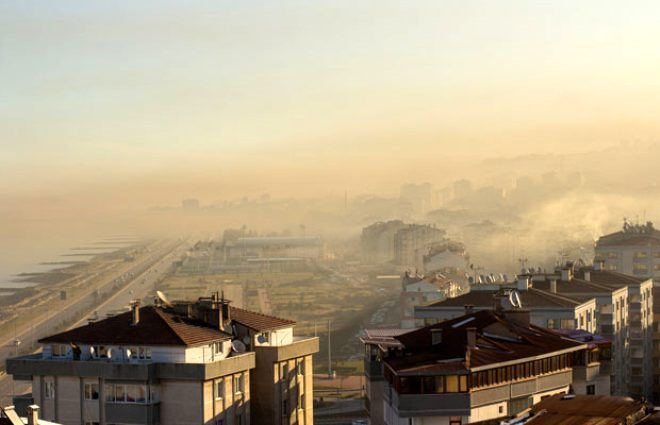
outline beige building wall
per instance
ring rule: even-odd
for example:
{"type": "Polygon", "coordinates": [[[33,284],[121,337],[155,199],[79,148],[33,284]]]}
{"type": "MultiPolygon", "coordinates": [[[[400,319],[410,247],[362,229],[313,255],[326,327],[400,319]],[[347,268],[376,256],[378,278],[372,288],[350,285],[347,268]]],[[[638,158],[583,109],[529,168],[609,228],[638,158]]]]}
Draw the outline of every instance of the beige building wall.
{"type": "Polygon", "coordinates": [[[161,392],[160,415],[161,421],[161,425],[197,425],[204,423],[202,419],[203,408],[202,403],[202,390],[203,386],[200,381],[174,381],[162,380],[160,384],[161,392]]]}
{"type": "Polygon", "coordinates": [[[236,374],[229,375],[206,381],[202,384],[203,394],[204,424],[210,425],[214,425],[221,419],[225,425],[239,424],[238,416],[242,417],[239,422],[243,425],[249,425],[251,409],[250,400],[250,376],[249,372],[244,372],[236,374]],[[234,385],[235,378],[242,377],[244,383],[242,391],[234,385]],[[221,395],[217,395],[217,384],[222,382],[223,391],[221,395]]]}
{"type": "Polygon", "coordinates": [[[81,421],[81,380],[77,377],[66,377],[62,376],[57,379],[56,391],[57,413],[57,421],[65,425],[78,425],[81,421]]]}

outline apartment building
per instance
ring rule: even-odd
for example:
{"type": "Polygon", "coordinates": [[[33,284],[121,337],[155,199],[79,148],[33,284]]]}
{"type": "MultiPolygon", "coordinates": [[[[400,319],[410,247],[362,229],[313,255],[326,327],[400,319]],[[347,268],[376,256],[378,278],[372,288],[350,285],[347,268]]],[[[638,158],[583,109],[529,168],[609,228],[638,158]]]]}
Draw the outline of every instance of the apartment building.
{"type": "Polygon", "coordinates": [[[660,231],[655,228],[651,221],[644,224],[633,224],[624,220],[623,230],[603,236],[598,239],[595,248],[596,256],[604,261],[606,269],[641,278],[647,278],[660,279],[660,231]]]}
{"type": "Polygon", "coordinates": [[[530,320],[533,325],[555,329],[583,329],[589,332],[596,332],[596,302],[594,298],[579,300],[554,292],[547,291],[536,288],[529,276],[520,276],[516,282],[497,284],[484,284],[472,285],[470,292],[459,296],[423,306],[415,306],[415,319],[426,325],[434,324],[457,317],[465,314],[466,308],[476,310],[490,310],[496,307],[494,302],[505,303],[507,307],[511,307],[519,300],[523,307],[530,310],[530,320]],[[514,289],[517,299],[502,297],[502,293],[511,293],[514,289]]]}
{"type": "MultiPolygon", "coordinates": [[[[527,271],[519,276],[516,283],[523,305],[532,310],[532,323],[554,329],[581,329],[603,336],[612,342],[611,383],[612,394],[651,398],[653,384],[652,345],[653,307],[652,280],[633,277],[605,269],[603,262],[597,260],[592,267],[568,263],[549,273],[538,271],[527,271]],[[560,310],[548,311],[531,297],[535,294],[544,298],[558,296],[580,304],[587,303],[592,307],[594,299],[596,308],[575,308],[572,318],[568,302],[561,317],[551,317],[559,314],[560,310]]],[[[480,293],[480,288],[493,289],[487,285],[474,285],[469,297],[463,296],[434,305],[415,308],[415,317],[430,323],[460,314],[461,305],[470,304],[476,309],[488,308],[488,296],[480,293]]],[[[500,286],[513,286],[505,284],[500,286]]]]}
{"type": "Polygon", "coordinates": [[[192,302],[169,302],[159,299],[156,304],[142,307],[134,303],[131,311],[41,339],[42,353],[7,359],[7,372],[16,379],[32,381],[32,400],[41,406],[43,418],[67,425],[80,424],[90,425],[135,424],[186,425],[201,424],[244,425],[264,423],[255,418],[254,410],[257,406],[278,413],[281,420],[269,423],[288,423],[311,424],[313,420],[312,402],[311,355],[318,350],[318,338],[297,338],[292,335],[294,322],[233,307],[224,299],[215,294],[192,302]],[[296,376],[274,375],[272,365],[265,369],[269,362],[301,364],[296,376]],[[297,400],[287,406],[267,394],[277,394],[285,386],[292,389],[287,395],[297,400]]]}
{"type": "Polygon", "coordinates": [[[652,400],[653,404],[657,406],[660,405],[660,302],[656,301],[660,299],[660,286],[654,286],[652,290],[653,299],[655,300],[653,307],[652,345],[653,379],[652,385],[653,391],[652,400]]]}
{"type": "Polygon", "coordinates": [[[548,290],[556,282],[557,293],[573,297],[577,299],[595,298],[597,305],[597,325],[596,333],[612,340],[612,395],[626,395],[636,398],[644,397],[648,399],[652,398],[653,367],[652,363],[653,323],[653,298],[652,289],[653,283],[651,279],[634,277],[605,269],[604,262],[596,260],[592,266],[579,266],[569,263],[556,270],[554,274],[537,275],[532,277],[534,286],[540,289],[548,290]]]}
{"type": "Polygon", "coordinates": [[[609,378],[599,374],[598,349],[560,335],[548,329],[530,324],[530,311],[515,307],[511,309],[481,310],[419,329],[402,333],[392,330],[367,332],[363,340],[365,344],[365,371],[367,378],[367,402],[372,424],[403,425],[465,424],[506,419],[531,406],[547,396],[569,392],[579,387],[596,394],[609,394],[609,378]]]}
{"type": "Polygon", "coordinates": [[[386,263],[393,260],[395,253],[395,236],[397,232],[407,226],[402,220],[392,220],[385,222],[378,222],[366,227],[362,229],[361,242],[362,254],[365,261],[373,263],[386,263]]]}
{"type": "Polygon", "coordinates": [[[424,258],[429,252],[429,250],[433,245],[444,241],[445,231],[429,224],[410,224],[405,227],[398,230],[394,237],[394,262],[399,265],[423,270],[424,264],[424,258]]]}
{"type": "Polygon", "coordinates": [[[414,310],[416,306],[439,302],[447,298],[455,297],[460,291],[460,286],[445,276],[439,273],[428,276],[423,276],[406,272],[402,278],[402,288],[399,301],[401,321],[401,328],[413,328],[421,324],[421,320],[416,320],[414,314],[414,310]]]}

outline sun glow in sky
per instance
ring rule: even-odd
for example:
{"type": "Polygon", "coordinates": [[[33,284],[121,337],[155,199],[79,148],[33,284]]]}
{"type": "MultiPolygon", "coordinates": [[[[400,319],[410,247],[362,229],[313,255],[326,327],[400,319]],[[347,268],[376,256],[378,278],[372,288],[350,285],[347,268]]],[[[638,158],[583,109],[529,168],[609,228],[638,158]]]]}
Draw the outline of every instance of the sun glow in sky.
{"type": "Polygon", "coordinates": [[[657,137],[660,106],[660,3],[656,1],[383,1],[123,1],[0,1],[0,189],[67,187],[120,178],[220,170],[226,173],[257,169],[276,174],[316,172],[320,179],[348,172],[350,178],[368,179],[386,175],[380,170],[404,160],[429,164],[447,157],[481,157],[592,148],[627,139],[657,137]]]}

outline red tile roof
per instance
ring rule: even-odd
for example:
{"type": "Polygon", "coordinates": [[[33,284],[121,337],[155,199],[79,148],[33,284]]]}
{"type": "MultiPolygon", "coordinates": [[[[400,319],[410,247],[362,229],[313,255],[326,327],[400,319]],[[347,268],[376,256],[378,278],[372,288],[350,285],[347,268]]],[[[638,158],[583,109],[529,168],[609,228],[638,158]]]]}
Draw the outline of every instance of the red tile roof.
{"type": "MultiPolygon", "coordinates": [[[[567,297],[565,295],[541,291],[531,287],[527,290],[523,290],[519,292],[523,306],[527,308],[555,308],[559,307],[572,308],[580,306],[583,302],[582,300],[578,301],[567,297]]],[[[472,291],[454,298],[450,298],[430,305],[430,307],[463,307],[466,305],[472,305],[480,308],[484,307],[493,308],[496,290],[473,290],[472,291]]],[[[513,287],[514,283],[508,286],[503,284],[503,287],[513,287]]]]}
{"type": "Polygon", "coordinates": [[[543,399],[532,407],[533,418],[527,422],[531,425],[582,425],[586,424],[603,425],[615,425],[638,419],[645,415],[645,405],[628,397],[596,395],[577,395],[567,398],[560,394],[543,399]]]}
{"type": "Polygon", "coordinates": [[[254,312],[231,306],[230,308],[231,312],[231,319],[249,328],[259,332],[278,329],[280,328],[293,326],[296,322],[294,321],[277,317],[254,312]]]}
{"type": "Polygon", "coordinates": [[[127,312],[67,331],[41,339],[39,343],[62,343],[67,344],[72,342],[86,344],[110,345],[114,344],[184,346],[195,345],[220,340],[231,339],[230,335],[197,320],[190,319],[177,315],[155,306],[140,307],[140,320],[136,325],[132,325],[132,312],[127,312]]]}
{"type": "Polygon", "coordinates": [[[480,311],[406,333],[395,337],[405,347],[403,357],[389,357],[383,361],[392,369],[400,373],[413,373],[466,370],[472,368],[503,362],[539,356],[550,355],[556,352],[566,350],[574,351],[586,347],[586,345],[559,335],[549,330],[533,325],[523,325],[491,310],[480,311]],[[477,335],[475,348],[467,348],[467,328],[476,328],[477,335]],[[440,330],[442,334],[442,342],[432,345],[432,334],[440,330]]]}

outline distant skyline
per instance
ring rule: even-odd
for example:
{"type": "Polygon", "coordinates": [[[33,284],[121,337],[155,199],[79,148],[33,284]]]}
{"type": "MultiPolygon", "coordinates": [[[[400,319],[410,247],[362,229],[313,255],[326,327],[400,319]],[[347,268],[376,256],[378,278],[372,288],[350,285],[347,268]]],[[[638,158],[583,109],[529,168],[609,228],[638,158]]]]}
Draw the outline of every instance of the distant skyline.
{"type": "Polygon", "coordinates": [[[150,1],[109,2],[0,0],[0,144],[0,191],[68,193],[111,182],[140,182],[167,176],[173,179],[202,180],[216,172],[239,191],[243,185],[269,192],[270,181],[320,184],[335,174],[368,188],[389,176],[383,169],[414,160],[425,166],[446,157],[467,161],[473,158],[592,149],[634,139],[653,140],[659,135],[660,85],[659,25],[660,3],[646,0],[627,3],[611,1],[368,1],[356,2],[300,1],[202,1],[198,2],[150,1]]]}

